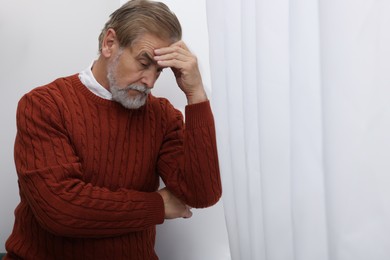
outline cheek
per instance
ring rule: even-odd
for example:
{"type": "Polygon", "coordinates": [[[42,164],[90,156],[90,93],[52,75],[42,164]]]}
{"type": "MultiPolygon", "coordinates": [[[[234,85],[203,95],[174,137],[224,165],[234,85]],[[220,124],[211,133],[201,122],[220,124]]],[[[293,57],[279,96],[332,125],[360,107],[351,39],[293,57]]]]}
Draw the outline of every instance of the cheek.
{"type": "Polygon", "coordinates": [[[131,84],[133,84],[139,81],[141,77],[141,73],[133,68],[127,68],[122,66],[118,66],[116,73],[116,77],[117,83],[121,85],[122,86],[127,86],[131,84]]]}

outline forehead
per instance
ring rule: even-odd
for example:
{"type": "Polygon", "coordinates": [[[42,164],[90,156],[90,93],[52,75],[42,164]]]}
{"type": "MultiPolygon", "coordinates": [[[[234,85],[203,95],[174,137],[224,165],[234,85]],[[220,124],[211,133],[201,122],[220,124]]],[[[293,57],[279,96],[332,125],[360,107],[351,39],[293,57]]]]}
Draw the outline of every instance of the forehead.
{"type": "Polygon", "coordinates": [[[151,34],[144,34],[140,36],[133,42],[133,43],[131,47],[132,52],[141,53],[139,52],[144,52],[146,51],[151,53],[152,54],[155,49],[171,46],[170,45],[174,42],[169,40],[160,38],[151,34]]]}

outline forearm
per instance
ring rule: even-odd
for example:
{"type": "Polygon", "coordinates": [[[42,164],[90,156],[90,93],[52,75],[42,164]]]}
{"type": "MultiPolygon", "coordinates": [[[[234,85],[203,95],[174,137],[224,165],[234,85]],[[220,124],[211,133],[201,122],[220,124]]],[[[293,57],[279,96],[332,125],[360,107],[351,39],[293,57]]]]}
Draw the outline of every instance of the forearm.
{"type": "Polygon", "coordinates": [[[161,196],[156,192],[141,192],[124,189],[113,191],[82,182],[78,177],[80,168],[76,165],[65,165],[27,172],[18,172],[19,176],[20,189],[27,201],[39,223],[47,230],[55,235],[73,237],[103,237],[119,235],[130,232],[143,230],[152,226],[163,222],[164,218],[164,208],[161,196]],[[68,172],[64,175],[61,171],[66,168],[68,172]],[[60,176],[68,176],[63,178],[60,176]]]}
{"type": "Polygon", "coordinates": [[[199,208],[211,206],[219,200],[222,192],[216,144],[215,130],[213,116],[210,108],[209,101],[192,105],[186,107],[186,128],[184,132],[183,142],[181,145],[179,139],[175,144],[172,140],[169,144],[173,147],[177,146],[176,151],[172,149],[171,156],[162,157],[159,162],[161,174],[166,185],[172,192],[186,203],[192,207],[199,208]]]}

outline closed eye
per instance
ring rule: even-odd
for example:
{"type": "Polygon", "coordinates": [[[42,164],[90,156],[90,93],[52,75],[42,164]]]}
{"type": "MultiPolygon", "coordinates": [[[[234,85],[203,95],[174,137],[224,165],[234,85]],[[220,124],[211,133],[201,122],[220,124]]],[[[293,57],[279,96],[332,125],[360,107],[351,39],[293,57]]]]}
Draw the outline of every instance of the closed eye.
{"type": "Polygon", "coordinates": [[[139,61],[143,69],[147,69],[151,68],[149,67],[153,65],[155,66],[152,66],[156,68],[156,72],[159,74],[163,71],[165,67],[162,67],[158,66],[157,62],[153,59],[151,57],[148,53],[144,52],[140,54],[140,57],[139,61]]]}
{"type": "Polygon", "coordinates": [[[140,61],[141,66],[144,68],[148,68],[150,66],[150,62],[140,61]]]}

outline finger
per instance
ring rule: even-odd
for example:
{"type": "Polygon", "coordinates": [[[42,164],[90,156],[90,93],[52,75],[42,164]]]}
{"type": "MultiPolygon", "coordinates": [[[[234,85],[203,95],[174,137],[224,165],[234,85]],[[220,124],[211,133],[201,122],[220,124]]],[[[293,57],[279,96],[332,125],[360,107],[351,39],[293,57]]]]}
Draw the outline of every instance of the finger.
{"type": "Polygon", "coordinates": [[[169,52],[171,53],[163,54],[158,56],[154,56],[154,58],[156,61],[165,60],[175,60],[184,61],[188,61],[192,58],[191,56],[187,54],[183,54],[176,52],[169,52]]]}
{"type": "Polygon", "coordinates": [[[176,68],[181,70],[182,68],[186,67],[186,62],[178,60],[160,60],[162,61],[157,61],[158,65],[162,67],[167,67],[176,68]]]}
{"type": "Polygon", "coordinates": [[[188,218],[192,217],[193,214],[189,207],[187,205],[187,208],[184,214],[183,218],[188,218]]]}
{"type": "Polygon", "coordinates": [[[191,56],[192,54],[191,52],[178,46],[168,46],[170,47],[165,47],[157,49],[154,50],[154,52],[155,56],[159,56],[172,53],[176,53],[176,55],[180,55],[179,54],[186,56],[191,56]]]}

